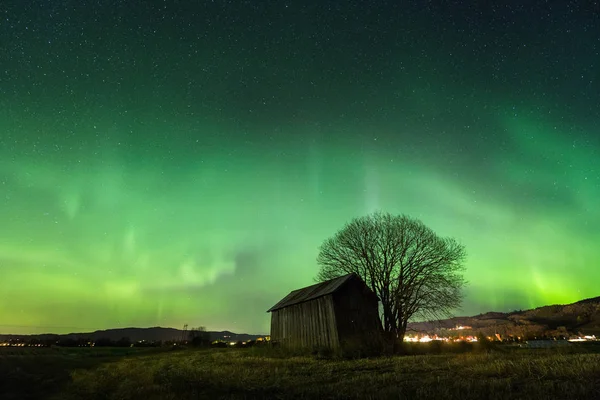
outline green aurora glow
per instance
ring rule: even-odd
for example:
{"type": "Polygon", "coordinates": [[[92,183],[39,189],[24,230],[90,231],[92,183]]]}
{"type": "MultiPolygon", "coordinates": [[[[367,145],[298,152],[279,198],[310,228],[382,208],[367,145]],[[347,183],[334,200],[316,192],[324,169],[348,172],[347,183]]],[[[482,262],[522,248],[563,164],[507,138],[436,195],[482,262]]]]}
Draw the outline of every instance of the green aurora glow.
{"type": "Polygon", "coordinates": [[[103,7],[40,3],[38,8],[7,8],[1,20],[0,91],[0,332],[62,332],[132,326],[194,326],[254,333],[269,332],[269,315],[264,311],[293,289],[313,283],[318,245],[352,218],[378,209],[418,217],[441,235],[457,237],[468,250],[466,300],[460,314],[508,310],[575,301],[600,294],[600,208],[600,110],[599,19],[583,10],[566,18],[560,5],[551,10],[501,10],[489,11],[410,7],[401,15],[393,5],[373,5],[365,14],[357,4],[332,11],[320,2],[288,2],[288,7],[226,4],[138,10],[121,3],[103,7]],[[469,23],[458,17],[471,14],[485,21],[469,23]]]}

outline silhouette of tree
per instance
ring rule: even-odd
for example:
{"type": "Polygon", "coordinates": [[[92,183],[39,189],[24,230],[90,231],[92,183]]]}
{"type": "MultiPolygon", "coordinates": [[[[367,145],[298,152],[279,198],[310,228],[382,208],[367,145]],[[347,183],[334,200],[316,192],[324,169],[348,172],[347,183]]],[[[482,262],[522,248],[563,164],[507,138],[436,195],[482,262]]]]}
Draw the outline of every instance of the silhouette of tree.
{"type": "Polygon", "coordinates": [[[466,256],[465,248],[452,238],[442,238],[420,221],[404,215],[395,216],[379,212],[370,215],[354,219],[321,245],[317,261],[320,267],[317,279],[321,281],[328,280],[349,273],[357,273],[379,297],[381,302],[383,328],[390,338],[403,340],[409,320],[415,317],[427,319],[440,319],[448,316],[462,303],[462,289],[465,283],[462,273],[464,269],[463,263],[466,256]]]}
{"type": "Polygon", "coordinates": [[[210,333],[206,331],[206,327],[200,326],[202,327],[193,328],[189,333],[189,339],[191,344],[195,346],[209,346],[211,342],[210,339],[210,333]]]}

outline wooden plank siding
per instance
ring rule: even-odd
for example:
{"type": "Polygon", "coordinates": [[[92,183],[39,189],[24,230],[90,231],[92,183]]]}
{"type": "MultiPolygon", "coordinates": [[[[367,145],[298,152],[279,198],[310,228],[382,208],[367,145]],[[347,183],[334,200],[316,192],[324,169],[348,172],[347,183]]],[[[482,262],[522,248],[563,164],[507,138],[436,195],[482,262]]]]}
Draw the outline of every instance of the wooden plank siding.
{"type": "Polygon", "coordinates": [[[350,281],[333,294],[333,303],[336,314],[337,329],[342,348],[348,345],[354,347],[366,346],[368,347],[376,345],[380,339],[382,328],[378,308],[378,300],[366,286],[362,285],[355,281],[350,281]]]}
{"type": "Polygon", "coordinates": [[[375,293],[355,274],[349,274],[340,277],[301,289],[293,291],[269,310],[272,314],[271,319],[271,341],[287,347],[304,348],[313,349],[317,347],[325,347],[333,349],[345,348],[368,348],[376,345],[381,337],[381,324],[378,307],[378,299],[375,293]]]}
{"type": "Polygon", "coordinates": [[[289,306],[272,312],[271,331],[271,341],[290,347],[306,348],[323,347],[335,348],[339,347],[339,338],[337,332],[337,326],[332,296],[328,295],[313,300],[302,303],[289,306]]]}

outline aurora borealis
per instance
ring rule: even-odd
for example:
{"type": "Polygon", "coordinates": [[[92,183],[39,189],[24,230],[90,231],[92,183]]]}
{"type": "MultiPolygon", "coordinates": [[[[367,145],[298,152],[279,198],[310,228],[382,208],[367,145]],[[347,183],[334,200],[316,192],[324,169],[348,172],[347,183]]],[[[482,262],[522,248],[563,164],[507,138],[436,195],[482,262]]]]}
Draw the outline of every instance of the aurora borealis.
{"type": "Polygon", "coordinates": [[[466,299],[460,314],[523,309],[553,303],[565,303],[600,295],[600,6],[594,1],[505,2],[513,5],[497,6],[467,2],[193,1],[114,1],[41,0],[0,5],[0,333],[66,332],[133,326],[205,326],[210,330],[268,333],[269,315],[264,312],[291,290],[311,284],[317,272],[318,245],[354,217],[378,210],[415,216],[442,235],[456,237],[468,250],[466,299]]]}

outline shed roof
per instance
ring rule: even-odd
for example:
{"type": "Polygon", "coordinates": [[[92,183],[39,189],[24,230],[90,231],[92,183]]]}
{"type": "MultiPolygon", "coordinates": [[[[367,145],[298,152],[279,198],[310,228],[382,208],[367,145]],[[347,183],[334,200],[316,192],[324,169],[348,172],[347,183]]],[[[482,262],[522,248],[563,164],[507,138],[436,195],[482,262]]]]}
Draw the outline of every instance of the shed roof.
{"type": "Polygon", "coordinates": [[[286,307],[318,298],[335,292],[336,291],[352,278],[356,278],[361,279],[354,272],[346,275],[303,288],[292,291],[285,297],[267,311],[267,312],[271,312],[286,307]]]}

